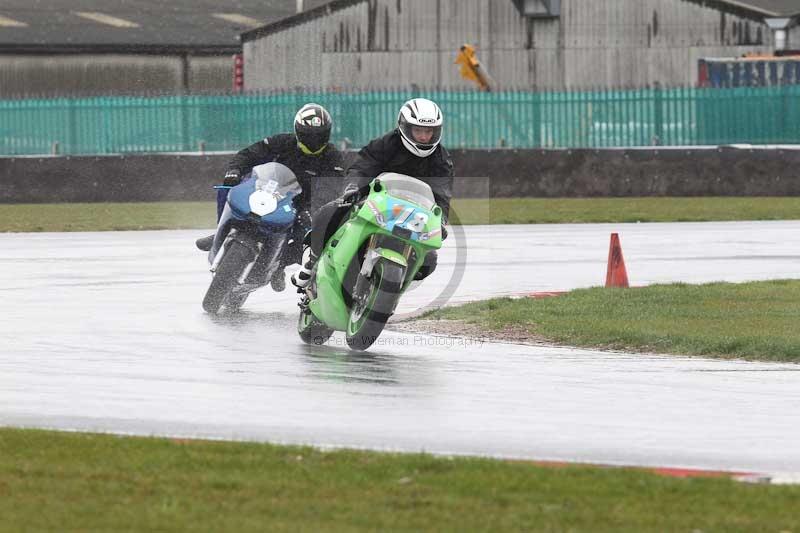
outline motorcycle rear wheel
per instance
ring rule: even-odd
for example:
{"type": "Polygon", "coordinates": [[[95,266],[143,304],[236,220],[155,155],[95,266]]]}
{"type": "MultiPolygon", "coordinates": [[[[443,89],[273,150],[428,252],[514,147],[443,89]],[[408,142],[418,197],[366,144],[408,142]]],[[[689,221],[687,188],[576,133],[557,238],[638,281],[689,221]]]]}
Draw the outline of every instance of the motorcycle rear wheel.
{"type": "Polygon", "coordinates": [[[302,310],[298,319],[297,330],[301,340],[307,344],[319,346],[323,344],[330,338],[333,333],[333,329],[327,327],[315,317],[311,311],[307,310],[302,310]]]}

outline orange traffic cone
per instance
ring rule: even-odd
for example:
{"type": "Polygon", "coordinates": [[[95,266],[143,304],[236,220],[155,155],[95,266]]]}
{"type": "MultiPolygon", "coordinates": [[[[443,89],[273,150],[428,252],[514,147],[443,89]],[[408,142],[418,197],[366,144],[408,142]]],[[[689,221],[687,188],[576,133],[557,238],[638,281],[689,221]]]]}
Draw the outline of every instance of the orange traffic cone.
{"type": "Polygon", "coordinates": [[[605,287],[629,287],[628,279],[625,265],[618,234],[613,232],[611,235],[607,271],[605,287]]]}

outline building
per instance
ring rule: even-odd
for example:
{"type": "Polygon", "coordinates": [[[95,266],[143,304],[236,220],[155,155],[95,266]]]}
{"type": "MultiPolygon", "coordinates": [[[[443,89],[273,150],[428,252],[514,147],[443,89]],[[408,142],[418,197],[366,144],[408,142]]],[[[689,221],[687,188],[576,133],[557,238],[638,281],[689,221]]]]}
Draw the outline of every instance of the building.
{"type": "Polygon", "coordinates": [[[479,56],[500,89],[559,89],[597,87],[628,87],[694,85],[698,82],[698,60],[707,57],[736,57],[747,53],[772,54],[778,49],[800,44],[800,3],[796,0],[338,0],[242,34],[245,90],[282,90],[298,88],[349,89],[408,88],[415,85],[431,89],[466,88],[473,85],[460,77],[454,60],[462,43],[474,44],[479,56]]]}
{"type": "MultiPolygon", "coordinates": [[[[239,33],[296,14],[298,0],[172,0],[165,2],[153,0],[4,0],[0,4],[0,98],[14,96],[46,96],[156,92],[174,93],[231,90],[233,67],[232,55],[241,52],[239,33]]],[[[305,7],[312,8],[322,4],[325,0],[306,0],[305,7]]]]}

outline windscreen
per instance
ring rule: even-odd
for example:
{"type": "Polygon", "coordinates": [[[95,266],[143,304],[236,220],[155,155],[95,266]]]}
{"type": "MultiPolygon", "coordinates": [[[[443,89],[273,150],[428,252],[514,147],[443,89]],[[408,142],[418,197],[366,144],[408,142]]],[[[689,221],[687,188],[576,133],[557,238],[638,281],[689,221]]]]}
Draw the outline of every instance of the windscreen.
{"type": "Polygon", "coordinates": [[[430,211],[435,205],[434,197],[431,189],[429,185],[417,179],[405,175],[394,173],[385,173],[378,176],[382,184],[390,195],[416,204],[430,211]]]}
{"type": "Polygon", "coordinates": [[[276,192],[282,197],[287,195],[287,193],[292,192],[296,195],[302,191],[301,187],[294,173],[286,166],[275,162],[271,162],[254,167],[251,175],[257,179],[257,188],[272,193],[276,192]]]}

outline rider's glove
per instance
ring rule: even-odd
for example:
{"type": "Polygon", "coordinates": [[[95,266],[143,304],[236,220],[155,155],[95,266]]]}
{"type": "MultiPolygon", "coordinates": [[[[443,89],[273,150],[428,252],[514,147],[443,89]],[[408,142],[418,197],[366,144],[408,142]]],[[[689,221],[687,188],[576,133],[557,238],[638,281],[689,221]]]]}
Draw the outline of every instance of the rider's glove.
{"type": "Polygon", "coordinates": [[[341,203],[344,204],[351,204],[355,203],[359,200],[360,196],[360,191],[356,185],[351,183],[347,185],[342,196],[341,203]]]}
{"type": "Polygon", "coordinates": [[[312,217],[308,210],[303,209],[303,210],[298,211],[296,216],[295,225],[303,229],[303,234],[308,231],[310,231],[313,225],[312,217]]]}
{"type": "Polygon", "coordinates": [[[228,170],[225,175],[223,183],[226,186],[235,186],[239,184],[242,180],[239,170],[234,169],[232,170],[228,170]]]}
{"type": "Polygon", "coordinates": [[[444,214],[441,219],[441,236],[442,240],[443,240],[447,239],[448,235],[448,230],[447,228],[448,220],[444,214]]]}

